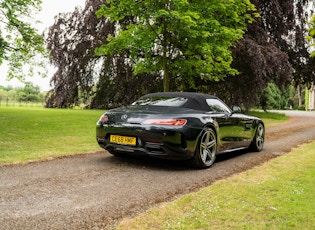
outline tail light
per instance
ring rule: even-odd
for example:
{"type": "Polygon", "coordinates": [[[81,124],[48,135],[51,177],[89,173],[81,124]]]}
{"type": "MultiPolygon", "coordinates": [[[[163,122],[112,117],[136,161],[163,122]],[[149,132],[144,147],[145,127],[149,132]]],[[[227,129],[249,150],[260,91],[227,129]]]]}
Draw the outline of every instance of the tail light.
{"type": "Polygon", "coordinates": [[[185,119],[149,119],[142,122],[145,124],[160,125],[177,126],[182,126],[186,124],[187,122],[187,120],[185,119]]]}
{"type": "Polygon", "coordinates": [[[108,120],[108,119],[107,115],[103,114],[100,118],[99,120],[103,123],[107,122],[108,120]]]}

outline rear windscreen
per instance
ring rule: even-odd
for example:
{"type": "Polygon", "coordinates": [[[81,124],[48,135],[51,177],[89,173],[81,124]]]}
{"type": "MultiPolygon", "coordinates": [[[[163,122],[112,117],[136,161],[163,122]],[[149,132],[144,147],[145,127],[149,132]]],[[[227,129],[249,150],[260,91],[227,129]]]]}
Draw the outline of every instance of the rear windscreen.
{"type": "Polygon", "coordinates": [[[143,97],[133,103],[132,105],[143,105],[160,106],[164,106],[179,107],[186,103],[187,102],[187,98],[179,97],[143,97]]]}

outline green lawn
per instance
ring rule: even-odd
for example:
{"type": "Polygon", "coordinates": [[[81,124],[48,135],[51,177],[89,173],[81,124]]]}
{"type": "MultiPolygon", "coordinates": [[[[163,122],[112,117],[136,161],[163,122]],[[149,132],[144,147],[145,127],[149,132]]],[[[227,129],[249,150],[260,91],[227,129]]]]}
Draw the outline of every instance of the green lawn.
{"type": "Polygon", "coordinates": [[[103,111],[98,110],[80,110],[29,108],[12,108],[0,107],[0,163],[16,163],[28,161],[78,153],[92,152],[100,149],[97,144],[95,138],[95,124],[103,111]]]}
{"type": "Polygon", "coordinates": [[[256,116],[262,118],[266,125],[269,126],[276,125],[285,121],[289,120],[289,119],[286,115],[277,113],[263,112],[255,111],[251,111],[246,114],[248,114],[254,116],[256,116]]]}
{"type": "Polygon", "coordinates": [[[231,177],[225,180],[217,181],[212,185],[197,192],[185,195],[172,202],[162,204],[132,219],[123,219],[115,229],[161,230],[172,229],[184,230],[203,229],[237,230],[241,229],[260,230],[308,230],[315,229],[315,195],[314,197],[315,185],[314,181],[315,175],[315,142],[310,144],[302,146],[290,153],[272,160],[264,165],[231,177]]]}

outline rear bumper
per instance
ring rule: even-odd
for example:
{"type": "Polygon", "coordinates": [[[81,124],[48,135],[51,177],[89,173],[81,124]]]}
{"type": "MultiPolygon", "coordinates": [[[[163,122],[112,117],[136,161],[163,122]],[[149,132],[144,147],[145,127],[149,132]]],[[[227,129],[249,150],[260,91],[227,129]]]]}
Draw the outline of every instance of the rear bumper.
{"type": "MultiPolygon", "coordinates": [[[[144,129],[130,128],[104,127],[97,127],[97,134],[96,139],[100,147],[104,148],[110,152],[114,152],[127,154],[134,155],[146,155],[165,159],[184,160],[189,159],[193,157],[196,144],[197,137],[192,137],[191,135],[193,132],[186,130],[177,130],[155,129],[146,130],[144,129]],[[113,143],[109,141],[111,134],[118,135],[122,135],[129,136],[137,138],[137,142],[135,146],[125,145],[113,143]],[[187,132],[187,135],[184,134],[187,132]]],[[[198,133],[196,130],[196,134],[198,133]]]]}
{"type": "Polygon", "coordinates": [[[143,146],[144,147],[139,147],[127,146],[115,144],[110,144],[104,145],[99,143],[100,147],[104,148],[110,152],[115,152],[127,154],[140,156],[141,155],[146,155],[165,159],[182,160],[190,159],[193,155],[194,153],[190,151],[184,150],[186,149],[176,148],[163,144],[153,143],[155,144],[148,143],[143,146]]]}

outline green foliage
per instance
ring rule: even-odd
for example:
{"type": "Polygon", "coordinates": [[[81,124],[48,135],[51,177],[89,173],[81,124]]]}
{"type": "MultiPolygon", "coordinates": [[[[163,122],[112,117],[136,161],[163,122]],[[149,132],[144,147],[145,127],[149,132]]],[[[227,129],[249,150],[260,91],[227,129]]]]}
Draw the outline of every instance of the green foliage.
{"type": "Polygon", "coordinates": [[[164,91],[169,91],[169,78],[177,79],[178,84],[184,89],[195,87],[195,83],[199,78],[208,81],[218,81],[223,79],[227,74],[234,75],[239,72],[230,66],[232,62],[232,55],[230,49],[243,35],[247,27],[246,23],[253,21],[255,7],[247,0],[198,0],[194,1],[180,0],[141,0],[137,1],[131,0],[107,0],[107,5],[103,4],[97,12],[98,17],[106,17],[117,24],[117,30],[115,34],[108,37],[106,43],[95,50],[97,55],[107,55],[118,54],[124,51],[129,53],[135,74],[155,72],[162,72],[164,81],[164,91]]]}
{"type": "Polygon", "coordinates": [[[306,90],[305,88],[305,93],[304,97],[305,103],[305,110],[309,110],[309,102],[310,92],[308,88],[306,90]]]}
{"type": "Polygon", "coordinates": [[[298,104],[296,96],[296,91],[292,86],[288,86],[288,87],[281,90],[275,83],[271,82],[263,92],[260,98],[260,105],[264,110],[271,109],[280,109],[295,108],[299,105],[298,104]]]}
{"type": "Polygon", "coordinates": [[[300,107],[299,105],[297,109],[303,111],[307,110],[306,109],[305,105],[301,105],[300,107]]]}
{"type": "Polygon", "coordinates": [[[14,88],[10,86],[6,87],[0,86],[0,105],[5,104],[6,106],[13,105],[16,103],[43,103],[44,101],[45,94],[44,92],[40,92],[40,87],[34,85],[30,82],[26,82],[24,87],[14,88]]]}
{"type": "MultiPolygon", "coordinates": [[[[34,66],[40,66],[44,68],[43,62],[39,61],[40,56],[45,55],[44,40],[43,36],[38,34],[38,32],[32,27],[31,22],[35,20],[32,18],[33,14],[39,11],[40,9],[41,0],[0,0],[0,66],[5,59],[9,66],[8,78],[18,78],[23,80],[25,76],[24,71],[27,66],[28,74],[32,76],[34,73],[34,66]]],[[[37,74],[43,73],[41,72],[37,74]]]]}
{"type": "MultiPolygon", "coordinates": [[[[170,91],[189,90],[214,94],[231,105],[238,104],[248,109],[257,104],[261,93],[267,86],[268,82],[275,82],[281,89],[292,83],[292,77],[295,85],[313,82],[315,59],[309,57],[305,38],[306,24],[310,7],[315,0],[297,1],[279,1],[251,0],[261,15],[254,23],[248,24],[246,34],[234,45],[233,41],[239,37],[246,20],[250,21],[252,16],[245,13],[247,1],[201,0],[191,1],[177,0],[159,1],[147,0],[101,1],[86,1],[84,9],[65,14],[59,14],[49,31],[46,42],[50,52],[51,62],[57,69],[52,79],[53,90],[49,93],[46,106],[64,108],[80,104],[80,93],[88,104],[91,100],[90,108],[110,108],[128,104],[144,94],[163,90],[163,74],[165,80],[168,76],[170,91]],[[229,68],[229,50],[232,50],[233,58],[232,68],[229,68]],[[98,46],[97,53],[106,56],[95,56],[95,50],[98,46]],[[168,8],[162,8],[162,4],[169,4],[168,8]],[[94,17],[97,11],[100,18],[94,17]],[[100,7],[103,3],[108,6],[100,7]],[[228,44],[233,45],[227,49],[228,44]],[[238,71],[239,75],[233,75],[238,71]]],[[[252,13],[250,6],[247,11],[252,13]]]]}
{"type": "Polygon", "coordinates": [[[2,86],[0,84],[0,90],[8,91],[13,90],[13,87],[11,86],[6,86],[8,87],[2,86]]]}
{"type": "Polygon", "coordinates": [[[39,86],[34,86],[31,82],[27,82],[23,88],[18,88],[17,91],[17,100],[20,102],[39,102],[43,101],[43,96],[40,92],[40,90],[39,86]]]}
{"type": "Polygon", "coordinates": [[[314,48],[312,52],[311,53],[311,57],[315,57],[315,50],[314,52],[315,46],[315,14],[314,14],[309,22],[309,28],[308,30],[309,34],[307,38],[311,43],[311,45],[310,46],[314,48]]]}
{"type": "Polygon", "coordinates": [[[16,96],[17,92],[16,94],[16,89],[14,89],[11,87],[6,87],[0,86],[0,105],[4,102],[15,101],[16,96]]]}

